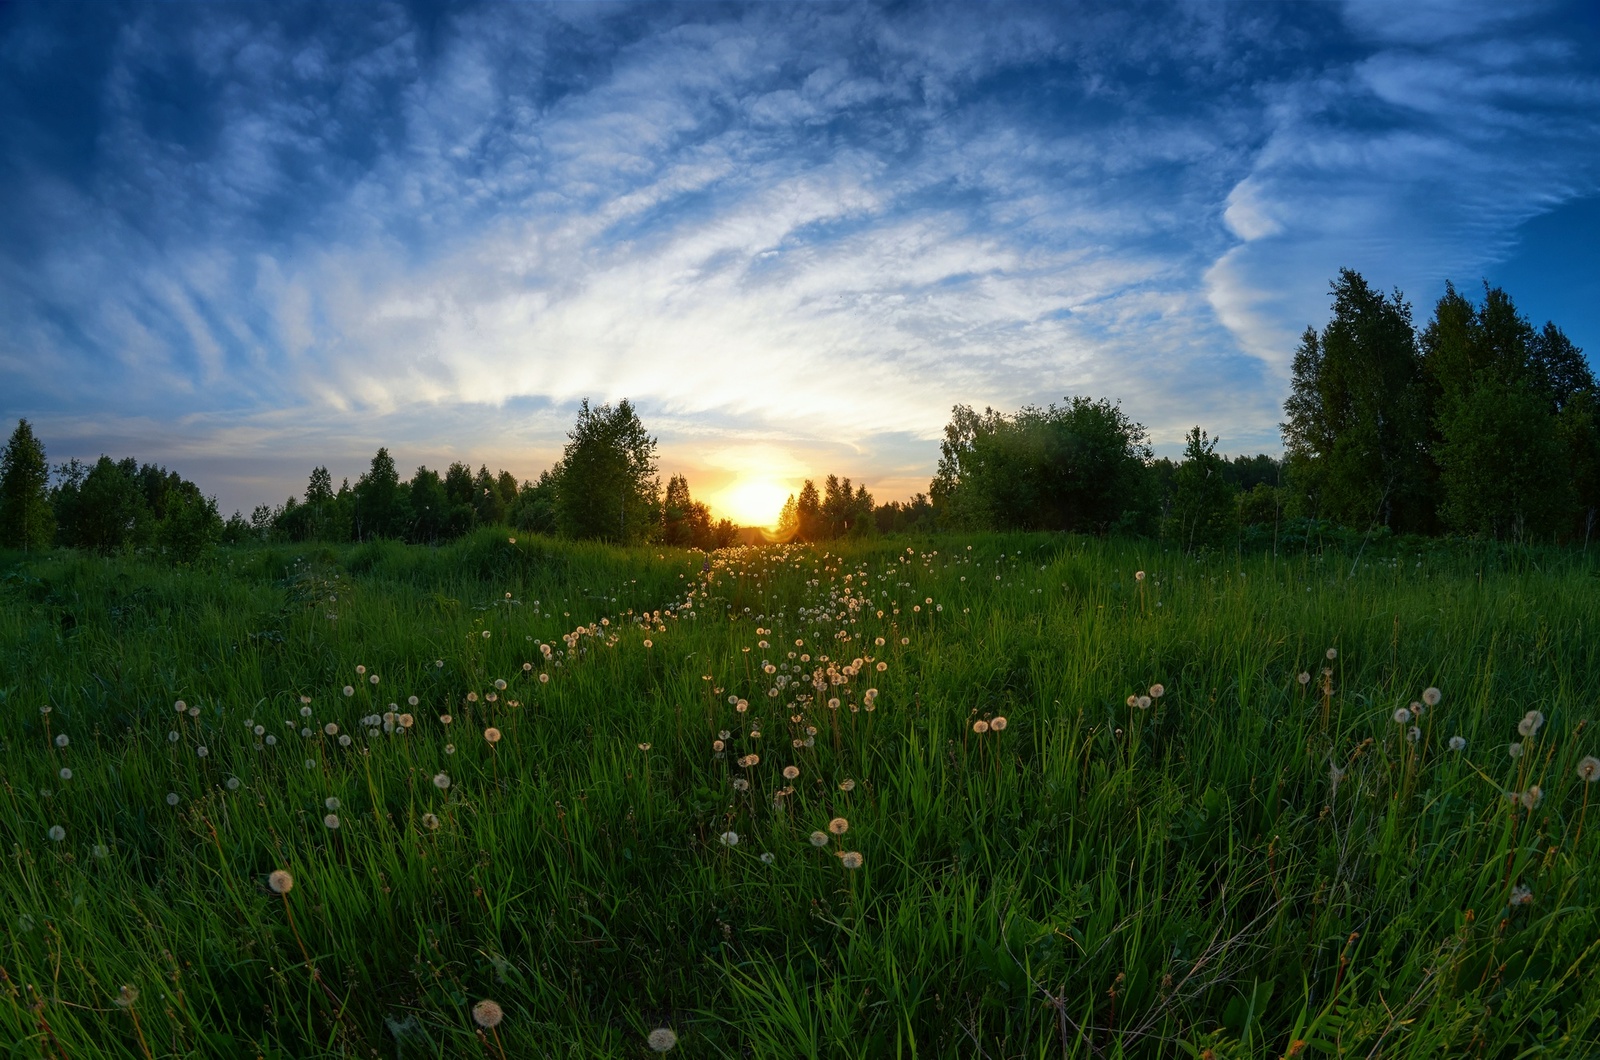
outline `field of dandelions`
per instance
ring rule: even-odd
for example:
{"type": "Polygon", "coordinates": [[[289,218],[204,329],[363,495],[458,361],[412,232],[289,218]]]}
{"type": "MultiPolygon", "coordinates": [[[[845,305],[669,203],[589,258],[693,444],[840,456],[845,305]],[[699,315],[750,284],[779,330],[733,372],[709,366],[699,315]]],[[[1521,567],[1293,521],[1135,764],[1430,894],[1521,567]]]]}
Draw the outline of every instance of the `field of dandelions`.
{"type": "Polygon", "coordinates": [[[4,556],[0,596],[0,1055],[7,1057],[622,1057],[655,1055],[783,1057],[1572,1057],[1600,1055],[1600,758],[1600,561],[1579,554],[1465,549],[1187,558],[1154,545],[1044,536],[953,538],[700,552],[566,545],[486,531],[447,548],[278,546],[222,551],[192,571],[134,558],[4,556]]]}

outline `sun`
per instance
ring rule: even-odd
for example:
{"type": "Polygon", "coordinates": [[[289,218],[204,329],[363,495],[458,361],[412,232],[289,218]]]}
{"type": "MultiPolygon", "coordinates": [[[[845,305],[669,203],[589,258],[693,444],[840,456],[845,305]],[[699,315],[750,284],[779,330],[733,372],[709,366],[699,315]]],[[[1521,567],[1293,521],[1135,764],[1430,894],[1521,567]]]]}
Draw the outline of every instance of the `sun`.
{"type": "Polygon", "coordinates": [[[712,496],[710,503],[716,517],[725,516],[739,526],[775,527],[785,501],[793,491],[790,487],[774,479],[749,477],[737,479],[712,496]]]}

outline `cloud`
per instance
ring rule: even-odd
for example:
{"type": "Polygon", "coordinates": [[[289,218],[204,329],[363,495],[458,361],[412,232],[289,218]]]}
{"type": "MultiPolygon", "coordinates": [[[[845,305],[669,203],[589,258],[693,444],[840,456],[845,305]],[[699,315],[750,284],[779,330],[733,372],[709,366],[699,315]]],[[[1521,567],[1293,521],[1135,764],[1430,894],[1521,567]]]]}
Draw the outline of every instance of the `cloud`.
{"type": "Polygon", "coordinates": [[[742,471],[728,453],[761,452],[779,476],[838,470],[896,496],[927,485],[941,427],[956,402],[1010,408],[1079,393],[1117,397],[1169,450],[1196,421],[1240,446],[1274,448],[1286,363],[1300,329],[1324,317],[1326,281],[1344,264],[1422,296],[1504,249],[1520,221],[1595,184],[1595,68],[1549,13],[1470,12],[1442,34],[1436,18],[1380,18],[1368,7],[1164,5],[1147,13],[1050,6],[875,8],[760,4],[741,7],[487,5],[418,22],[406,7],[134,9],[71,34],[51,7],[21,8],[0,31],[0,138],[31,147],[0,167],[0,186],[20,209],[0,225],[0,379],[11,411],[38,419],[56,455],[132,446],[142,457],[204,462],[230,504],[299,487],[313,462],[358,471],[378,443],[434,464],[465,455],[532,475],[557,454],[576,400],[632,397],[662,435],[665,459],[720,488],[742,471]],[[63,63],[85,73],[58,112],[35,103],[63,63]]]}

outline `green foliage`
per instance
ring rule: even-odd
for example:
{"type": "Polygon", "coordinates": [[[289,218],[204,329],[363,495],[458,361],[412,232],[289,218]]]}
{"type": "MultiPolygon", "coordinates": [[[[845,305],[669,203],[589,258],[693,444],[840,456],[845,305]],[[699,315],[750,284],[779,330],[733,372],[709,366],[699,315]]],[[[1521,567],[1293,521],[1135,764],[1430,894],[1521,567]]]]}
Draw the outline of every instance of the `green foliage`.
{"type": "Polygon", "coordinates": [[[1107,400],[1072,397],[1065,406],[1025,407],[1011,417],[990,408],[980,415],[967,406],[956,406],[946,427],[937,474],[929,489],[934,503],[947,526],[980,529],[1049,529],[1099,533],[1132,516],[1143,501],[1144,462],[1151,456],[1144,429],[1107,400]]]}
{"type": "Polygon", "coordinates": [[[1147,543],[1037,535],[943,537],[934,549],[903,539],[702,554],[516,537],[486,527],[446,546],[276,544],[212,552],[187,571],[140,557],[53,553],[0,578],[0,845],[1,966],[0,1039],[59,1056],[636,1056],[651,1028],[672,1026],[684,1055],[1073,1057],[1590,1056],[1600,1052],[1600,977],[1595,976],[1600,797],[1578,768],[1600,745],[1583,720],[1600,693],[1596,565],[1573,552],[1401,542],[1380,530],[1361,549],[1297,552],[1293,560],[1164,554],[1147,543]],[[483,997],[503,1006],[505,1020],[481,1043],[469,1011],[483,997]],[[1444,695],[1414,720],[1394,719],[1431,684],[1444,695]],[[267,886],[278,868],[295,877],[285,895],[267,886]]]}
{"type": "Polygon", "coordinates": [[[1305,514],[1326,516],[1361,530],[1379,524],[1398,532],[1425,532],[1430,528],[1434,509],[1431,469],[1426,458],[1428,396],[1411,321],[1411,308],[1397,290],[1389,297],[1371,288],[1359,274],[1344,268],[1331,284],[1333,317],[1320,334],[1308,328],[1293,359],[1293,380],[1282,429],[1293,494],[1305,514]]]}
{"type": "Polygon", "coordinates": [[[27,419],[21,419],[0,455],[0,548],[36,551],[49,548],[55,537],[56,520],[48,498],[49,471],[44,445],[36,438],[27,419]]]}
{"type": "Polygon", "coordinates": [[[1215,453],[1217,442],[1197,425],[1187,435],[1183,461],[1176,470],[1174,477],[1174,501],[1170,519],[1174,536],[1184,550],[1192,551],[1198,548],[1220,548],[1233,543],[1238,531],[1238,515],[1235,489],[1226,479],[1227,461],[1215,453]]]}
{"type": "Polygon", "coordinates": [[[563,536],[626,543],[645,541],[655,532],[659,522],[659,482],[656,476],[656,440],[648,435],[629,400],[624,399],[614,408],[604,405],[591,409],[587,399],[582,402],[562,458],[553,473],[556,484],[555,521],[563,536]]]}

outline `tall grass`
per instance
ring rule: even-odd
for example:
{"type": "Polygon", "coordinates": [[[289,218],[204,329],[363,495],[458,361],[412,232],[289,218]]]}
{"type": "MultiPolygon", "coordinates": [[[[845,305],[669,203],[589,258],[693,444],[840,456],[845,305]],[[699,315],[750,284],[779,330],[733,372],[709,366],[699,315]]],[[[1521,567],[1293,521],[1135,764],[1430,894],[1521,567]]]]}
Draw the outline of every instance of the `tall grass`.
{"type": "Polygon", "coordinates": [[[701,554],[560,544],[487,531],[441,550],[391,545],[226,550],[195,570],[63,554],[13,561],[0,595],[0,1038],[15,1056],[640,1056],[650,1030],[671,1027],[685,1055],[1082,1057],[1577,1056],[1600,1052],[1595,822],[1579,762],[1600,749],[1590,718],[1600,689],[1600,582],[1581,554],[1446,550],[1192,560],[1148,545],[1041,536],[946,538],[701,554]],[[498,1026],[474,1022],[482,998],[503,1007],[498,1026]],[[1397,722],[1433,686],[1441,701],[1397,722]]]}

